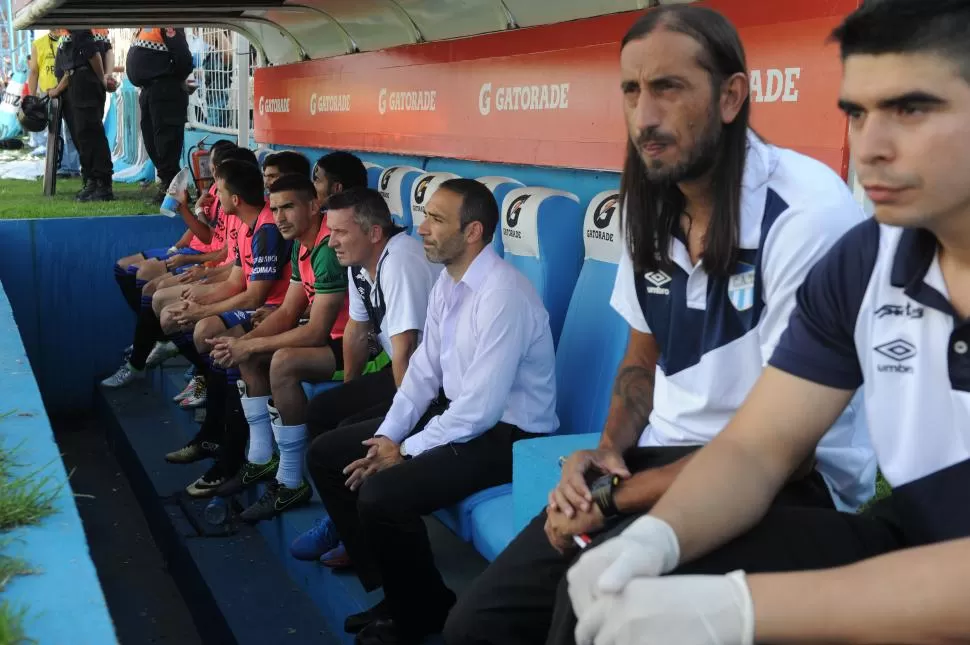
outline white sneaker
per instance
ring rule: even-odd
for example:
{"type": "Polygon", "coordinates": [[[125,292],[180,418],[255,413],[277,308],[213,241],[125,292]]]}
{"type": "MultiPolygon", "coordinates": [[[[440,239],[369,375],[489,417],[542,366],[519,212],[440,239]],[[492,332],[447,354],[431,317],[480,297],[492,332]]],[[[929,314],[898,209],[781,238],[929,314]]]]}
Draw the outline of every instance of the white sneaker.
{"type": "Polygon", "coordinates": [[[178,403],[190,397],[199,385],[200,380],[204,386],[205,377],[201,376],[196,376],[191,379],[183,390],[173,398],[173,402],[178,403]]]}
{"type": "Polygon", "coordinates": [[[169,341],[156,343],[146,360],[145,368],[153,368],[160,365],[169,359],[178,355],[179,351],[176,345],[169,341]]]}
{"type": "Polygon", "coordinates": [[[195,380],[195,385],[191,393],[179,403],[180,408],[184,410],[189,410],[201,407],[205,405],[207,396],[207,390],[204,378],[195,380]]]}
{"type": "Polygon", "coordinates": [[[144,378],[144,370],[136,370],[126,361],[113,375],[103,380],[101,385],[107,388],[119,388],[124,387],[138,380],[144,378]]]}

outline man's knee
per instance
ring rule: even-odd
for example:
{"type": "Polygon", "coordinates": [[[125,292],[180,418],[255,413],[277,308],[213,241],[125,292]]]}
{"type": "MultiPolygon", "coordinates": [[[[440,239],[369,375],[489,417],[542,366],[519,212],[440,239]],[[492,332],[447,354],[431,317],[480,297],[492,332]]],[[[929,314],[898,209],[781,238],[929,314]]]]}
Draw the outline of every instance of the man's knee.
{"type": "Polygon", "coordinates": [[[206,353],[211,349],[207,340],[222,334],[226,329],[225,325],[218,316],[210,316],[199,321],[195,326],[193,333],[193,340],[197,350],[201,353],[206,353]]]}
{"type": "Polygon", "coordinates": [[[177,333],[179,330],[179,325],[175,320],[174,315],[170,309],[164,308],[159,315],[159,319],[160,325],[164,333],[171,335],[177,333]]]}
{"type": "Polygon", "coordinates": [[[285,348],[276,351],[273,355],[270,364],[270,381],[272,385],[276,386],[288,384],[298,380],[298,362],[300,359],[300,348],[285,348]]]}

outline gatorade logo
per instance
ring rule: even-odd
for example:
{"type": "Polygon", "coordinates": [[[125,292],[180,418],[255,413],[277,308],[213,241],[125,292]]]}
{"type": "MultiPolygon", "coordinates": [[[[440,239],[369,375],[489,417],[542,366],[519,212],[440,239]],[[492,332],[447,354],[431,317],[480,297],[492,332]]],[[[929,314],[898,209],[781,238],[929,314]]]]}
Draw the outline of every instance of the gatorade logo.
{"type": "Polygon", "coordinates": [[[750,71],[750,94],[754,103],[773,103],[777,102],[792,103],[799,102],[799,91],[796,83],[801,77],[801,68],[785,68],[784,70],[778,69],[770,69],[764,70],[754,69],[750,71]]]}
{"type": "Polygon", "coordinates": [[[506,215],[506,221],[507,227],[503,232],[506,236],[521,239],[522,236],[521,231],[515,230],[524,204],[532,195],[522,195],[514,200],[511,204],[506,215]]]}
{"type": "Polygon", "coordinates": [[[568,109],[570,83],[514,86],[510,87],[500,87],[493,92],[493,86],[491,82],[486,82],[480,87],[479,104],[479,111],[482,116],[487,116],[492,112],[494,94],[494,107],[496,111],[516,111],[563,110],[568,109]]]}
{"type": "Polygon", "coordinates": [[[267,98],[260,96],[258,103],[259,114],[262,115],[272,113],[290,113],[290,100],[288,97],[284,98],[267,98]]]}
{"type": "Polygon", "coordinates": [[[601,202],[597,207],[593,215],[593,222],[594,228],[585,230],[587,238],[613,242],[615,237],[613,233],[603,230],[609,226],[616,211],[618,204],[618,195],[611,195],[601,202]]]}
{"type": "Polygon", "coordinates": [[[389,92],[387,88],[382,88],[379,93],[378,104],[378,111],[382,115],[389,111],[394,112],[398,111],[409,112],[421,112],[428,111],[433,113],[436,109],[436,90],[403,91],[389,92]]]}
{"type": "Polygon", "coordinates": [[[427,189],[433,179],[435,178],[433,174],[420,180],[415,189],[415,202],[418,204],[422,204],[425,198],[427,189]]]}
{"type": "Polygon", "coordinates": [[[387,188],[392,174],[397,168],[395,167],[390,167],[385,170],[380,179],[380,190],[385,191],[387,188]]]}

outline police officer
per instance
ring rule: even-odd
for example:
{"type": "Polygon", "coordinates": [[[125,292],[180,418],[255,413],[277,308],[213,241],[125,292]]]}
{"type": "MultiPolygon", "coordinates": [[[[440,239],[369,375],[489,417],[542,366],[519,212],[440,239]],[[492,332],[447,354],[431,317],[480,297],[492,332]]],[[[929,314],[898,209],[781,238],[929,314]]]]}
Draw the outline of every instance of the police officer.
{"type": "Polygon", "coordinates": [[[113,169],[111,154],[103,124],[104,105],[109,85],[114,89],[114,82],[108,65],[113,58],[110,54],[111,46],[105,30],[71,30],[60,42],[55,64],[55,72],[60,82],[53,92],[65,95],[68,126],[79,152],[84,186],[75,198],[79,201],[113,201],[112,179],[113,169]]]}
{"type": "Polygon", "coordinates": [[[149,155],[157,169],[163,193],[179,170],[184,138],[184,127],[187,119],[188,93],[185,84],[186,78],[193,72],[193,62],[183,29],[165,28],[141,28],[137,32],[127,55],[126,68],[129,80],[141,89],[140,98],[142,135],[149,155]]]}

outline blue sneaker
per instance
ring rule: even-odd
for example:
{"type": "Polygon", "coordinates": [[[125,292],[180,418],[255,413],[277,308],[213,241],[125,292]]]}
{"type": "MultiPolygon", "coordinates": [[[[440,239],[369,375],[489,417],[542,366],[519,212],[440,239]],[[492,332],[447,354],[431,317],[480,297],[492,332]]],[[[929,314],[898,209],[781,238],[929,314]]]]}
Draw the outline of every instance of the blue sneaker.
{"type": "Polygon", "coordinates": [[[340,539],[335,526],[330,518],[327,516],[316,521],[313,527],[296,538],[291,545],[290,550],[293,557],[299,560],[308,561],[318,561],[320,557],[337,548],[340,544],[340,539]]]}

